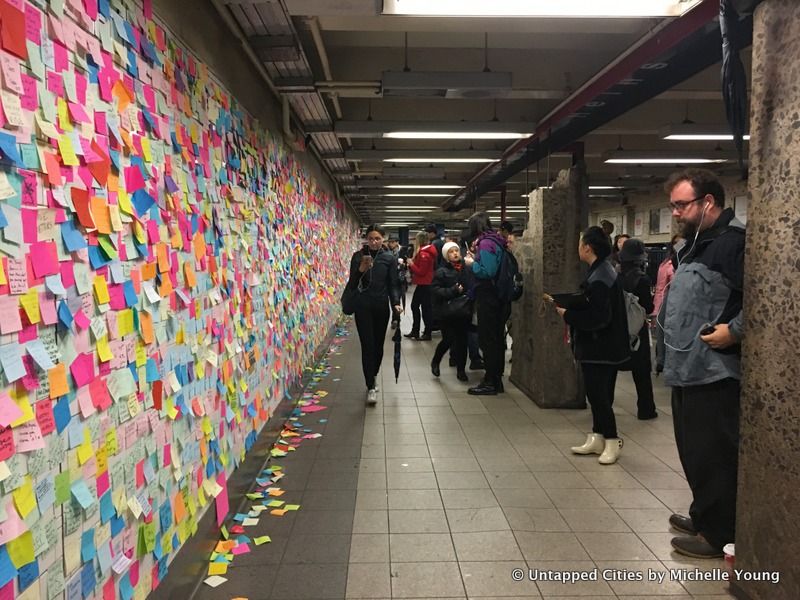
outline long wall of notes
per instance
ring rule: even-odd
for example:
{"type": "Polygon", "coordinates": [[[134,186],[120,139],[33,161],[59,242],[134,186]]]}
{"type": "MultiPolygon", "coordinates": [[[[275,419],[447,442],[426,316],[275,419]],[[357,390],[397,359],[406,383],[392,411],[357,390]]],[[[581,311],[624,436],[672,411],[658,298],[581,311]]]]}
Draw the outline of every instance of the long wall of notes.
{"type": "Polygon", "coordinates": [[[349,248],[357,247],[358,231],[341,204],[324,192],[280,141],[260,126],[189,51],[154,19],[149,5],[115,0],[0,0],[0,461],[0,598],[144,598],[165,574],[172,556],[195,531],[205,510],[226,511],[226,480],[243,458],[277,404],[310,366],[335,322],[349,248]]]}

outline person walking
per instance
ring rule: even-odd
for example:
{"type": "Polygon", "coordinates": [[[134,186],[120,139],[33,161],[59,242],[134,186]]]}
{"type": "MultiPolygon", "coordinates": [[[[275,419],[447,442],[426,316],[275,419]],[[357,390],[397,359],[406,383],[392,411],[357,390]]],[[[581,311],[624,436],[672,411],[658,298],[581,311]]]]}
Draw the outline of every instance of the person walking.
{"type": "Polygon", "coordinates": [[[440,362],[449,349],[457,370],[457,378],[463,382],[469,381],[466,371],[468,329],[472,318],[472,301],[468,294],[472,292],[474,281],[469,269],[464,265],[458,245],[454,242],[446,242],[443,247],[446,262],[437,269],[431,286],[434,316],[441,325],[442,339],[436,348],[431,364],[431,370],[434,376],[440,377],[440,362]]]}
{"type": "Polygon", "coordinates": [[[579,259],[589,266],[589,271],[580,287],[585,296],[585,305],[579,308],[566,308],[557,306],[556,310],[570,328],[570,337],[575,358],[581,366],[587,398],[591,407],[593,423],[592,431],[583,445],[570,448],[572,452],[579,455],[600,454],[598,462],[605,465],[612,464],[618,460],[623,443],[618,434],[613,408],[615,385],[618,367],[631,358],[623,291],[616,272],[608,259],[611,253],[611,246],[604,231],[599,226],[592,226],[583,232],[578,249],[579,259]]]}
{"type": "Polygon", "coordinates": [[[381,366],[385,337],[391,309],[400,314],[403,310],[400,301],[400,288],[396,258],[383,244],[386,230],[372,224],[366,231],[366,243],[361,250],[354,253],[351,259],[348,286],[360,290],[354,315],[361,347],[362,365],[367,391],[367,405],[374,406],[377,402],[377,387],[376,378],[381,366]]]}
{"type": "Polygon", "coordinates": [[[679,457],[692,493],[689,517],[674,513],[669,520],[672,527],[686,535],[673,538],[670,543],[677,553],[696,558],[721,558],[723,546],[735,540],[740,405],[741,345],[744,335],[742,316],[745,242],[745,226],[736,219],[732,209],[725,207],[725,190],[715,174],[703,169],[687,169],[670,176],[665,185],[673,215],[683,227],[686,244],[677,254],[677,266],[664,301],[665,384],[672,387],[673,424],[679,457]]]}
{"type": "Polygon", "coordinates": [[[412,283],[416,286],[412,298],[411,307],[413,319],[412,330],[404,336],[413,340],[430,341],[433,324],[432,303],[430,291],[430,285],[432,281],[435,269],[437,250],[429,241],[429,235],[423,231],[417,234],[415,242],[415,252],[413,258],[408,260],[408,267],[412,274],[412,283]],[[424,331],[420,337],[420,312],[424,323],[424,331]]]}
{"type": "Polygon", "coordinates": [[[479,212],[472,215],[468,222],[471,237],[476,240],[473,244],[474,250],[465,257],[465,265],[471,268],[476,278],[475,293],[479,344],[482,352],[485,366],[485,374],[483,380],[476,386],[468,389],[470,395],[495,395],[504,391],[502,379],[505,361],[504,340],[504,329],[505,317],[508,313],[508,303],[499,299],[494,283],[494,279],[499,269],[503,255],[507,251],[505,239],[493,230],[489,216],[484,212],[479,212]]]}
{"type": "MultiPolygon", "coordinates": [[[[637,394],[637,419],[642,420],[655,419],[658,415],[655,407],[651,375],[652,365],[649,327],[646,321],[638,333],[639,341],[638,348],[631,353],[631,360],[620,367],[621,371],[631,370],[637,394]]],[[[653,311],[653,299],[651,291],[651,280],[645,272],[647,256],[644,244],[639,239],[628,239],[623,245],[618,255],[620,266],[620,278],[624,290],[635,295],[647,315],[653,311]]]]}

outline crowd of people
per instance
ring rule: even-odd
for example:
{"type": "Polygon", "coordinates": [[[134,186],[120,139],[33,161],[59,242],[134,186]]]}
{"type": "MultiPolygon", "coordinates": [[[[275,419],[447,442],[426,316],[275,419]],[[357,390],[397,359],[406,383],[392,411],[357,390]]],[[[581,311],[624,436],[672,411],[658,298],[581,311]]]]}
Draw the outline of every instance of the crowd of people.
{"type": "MultiPolygon", "coordinates": [[[[665,186],[673,216],[683,228],[681,234],[673,237],[654,283],[646,273],[647,249],[642,241],[623,234],[612,239],[613,227],[607,222],[587,228],[580,237],[577,258],[588,266],[575,304],[563,307],[548,297],[556,314],[563,319],[592,414],[592,429],[583,444],[570,449],[575,455],[598,455],[600,464],[611,465],[619,459],[622,447],[613,407],[618,372],[630,370],[636,390],[638,420],[658,418],[652,384],[651,335],[655,342],[655,370],[672,389],[671,407],[678,454],[694,499],[688,516],[673,514],[669,521],[673,528],[686,535],[674,538],[671,545],[682,554],[701,558],[722,556],[722,546],[734,540],[738,439],[744,241],[744,227],[724,205],[725,191],[713,172],[691,168],[670,177],[665,186]],[[633,305],[648,318],[632,320],[633,305]]],[[[415,287],[411,303],[414,324],[405,337],[417,341],[432,341],[432,332],[440,329],[442,336],[433,354],[431,373],[439,378],[441,361],[448,352],[458,380],[469,382],[466,366],[484,368],[482,381],[467,389],[470,395],[496,395],[504,392],[506,322],[511,312],[510,301],[501,299],[494,281],[505,253],[510,252],[514,229],[504,222],[496,232],[486,212],[472,214],[460,239],[442,239],[433,225],[418,233],[412,249],[402,249],[395,238],[384,245],[385,233],[379,226],[369,227],[365,247],[353,254],[348,285],[364,288],[364,301],[355,311],[369,404],[376,404],[377,380],[390,311],[394,328],[399,328],[409,282],[415,287]]]]}

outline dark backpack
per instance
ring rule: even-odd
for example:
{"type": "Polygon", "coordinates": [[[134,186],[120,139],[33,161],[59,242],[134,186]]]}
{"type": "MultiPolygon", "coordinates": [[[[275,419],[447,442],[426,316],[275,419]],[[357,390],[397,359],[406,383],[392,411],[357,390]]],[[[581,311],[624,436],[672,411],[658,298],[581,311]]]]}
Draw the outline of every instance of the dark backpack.
{"type": "Polygon", "coordinates": [[[518,264],[516,259],[512,253],[506,249],[502,248],[502,255],[498,269],[494,279],[494,284],[497,295],[500,301],[504,303],[512,302],[517,300],[523,295],[523,277],[519,270],[518,264]]]}

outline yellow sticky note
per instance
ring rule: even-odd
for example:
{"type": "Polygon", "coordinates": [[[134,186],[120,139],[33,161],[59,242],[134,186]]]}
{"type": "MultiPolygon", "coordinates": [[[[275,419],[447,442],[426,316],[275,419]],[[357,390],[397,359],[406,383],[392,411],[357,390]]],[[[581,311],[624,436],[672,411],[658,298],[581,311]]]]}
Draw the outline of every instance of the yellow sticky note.
{"type": "Polygon", "coordinates": [[[0,261],[0,285],[5,285],[8,283],[2,261],[0,261]]]}
{"type": "Polygon", "coordinates": [[[227,563],[217,562],[213,562],[209,564],[208,573],[209,576],[216,575],[222,575],[227,573],[227,569],[228,567],[227,563]]]}
{"type": "Polygon", "coordinates": [[[15,421],[11,423],[12,428],[17,427],[35,418],[33,410],[30,404],[28,393],[20,386],[9,390],[9,394],[16,404],[21,413],[21,414],[15,421]]]}
{"type": "Polygon", "coordinates": [[[65,166],[79,166],[79,161],[75,152],[71,141],[69,137],[63,134],[58,139],[59,151],[61,155],[62,161],[65,166]]]}
{"type": "Polygon", "coordinates": [[[119,190],[118,195],[118,202],[120,210],[130,215],[134,215],[134,210],[131,203],[129,195],[123,190],[119,190]]]}
{"type": "Polygon", "coordinates": [[[77,449],[77,455],[80,466],[84,464],[93,457],[93,450],[90,435],[88,429],[84,428],[84,440],[77,449]]]}
{"type": "Polygon", "coordinates": [[[9,557],[16,568],[19,568],[34,561],[35,557],[33,539],[33,535],[31,531],[27,531],[13,540],[9,541],[6,545],[9,557]]]}
{"type": "Polygon", "coordinates": [[[71,131],[73,128],[70,119],[68,110],[68,106],[65,100],[59,97],[57,100],[57,110],[58,122],[64,131],[71,131]]]}
{"type": "Polygon", "coordinates": [[[25,312],[31,324],[35,324],[39,323],[41,319],[40,315],[39,300],[37,289],[31,289],[24,295],[20,296],[19,301],[25,312]]]}
{"type": "Polygon", "coordinates": [[[108,336],[106,335],[97,340],[97,350],[98,356],[101,362],[107,362],[111,361],[114,357],[109,344],[108,340],[108,336]]]}
{"type": "Polygon", "coordinates": [[[96,276],[94,279],[94,290],[96,299],[99,304],[106,304],[110,302],[110,298],[109,294],[106,279],[102,276],[96,276]]]}
{"type": "Polygon", "coordinates": [[[13,491],[14,504],[19,514],[24,519],[37,507],[36,499],[30,477],[26,475],[23,485],[13,491]]]}
{"type": "Polygon", "coordinates": [[[146,162],[152,162],[152,158],[150,144],[148,137],[142,136],[140,140],[143,156],[146,162]]]}
{"type": "Polygon", "coordinates": [[[118,451],[118,442],[116,432],[116,430],[112,428],[106,432],[106,441],[105,446],[107,451],[109,455],[115,455],[118,451]]]}

